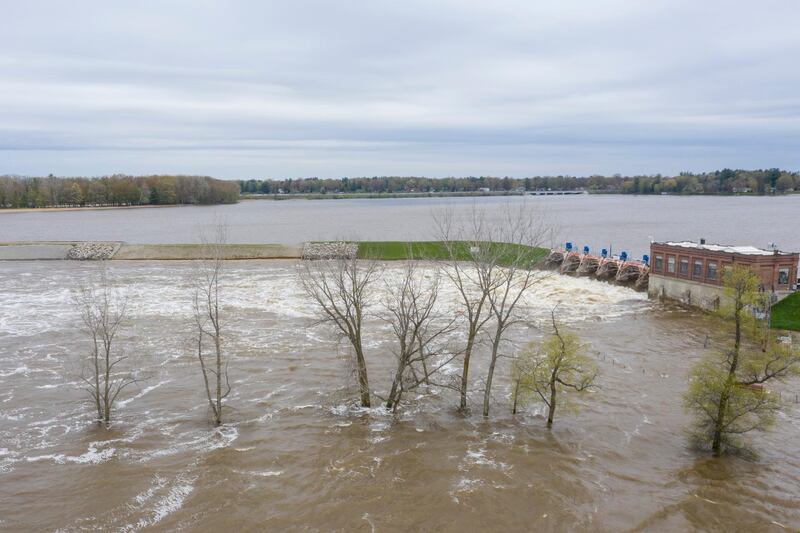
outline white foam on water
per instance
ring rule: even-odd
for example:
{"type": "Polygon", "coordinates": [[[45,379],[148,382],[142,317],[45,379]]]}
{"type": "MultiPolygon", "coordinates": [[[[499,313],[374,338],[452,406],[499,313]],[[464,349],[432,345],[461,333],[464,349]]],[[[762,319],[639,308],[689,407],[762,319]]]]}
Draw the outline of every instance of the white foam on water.
{"type": "Polygon", "coordinates": [[[173,381],[172,379],[167,379],[155,384],[144,388],[136,395],[130,398],[125,399],[117,401],[116,403],[118,407],[124,407],[135,400],[140,398],[155,389],[161,386],[169,383],[173,381]]]}
{"type": "Polygon", "coordinates": [[[5,372],[0,372],[0,378],[3,378],[18,375],[22,375],[27,376],[32,371],[28,366],[23,365],[13,370],[5,372]]]}
{"type": "Polygon", "coordinates": [[[239,431],[234,425],[224,425],[213,430],[203,430],[195,431],[191,433],[194,437],[186,441],[176,443],[168,447],[145,452],[140,460],[146,461],[150,459],[175,455],[186,451],[207,452],[230,446],[239,437],[239,431]]]}
{"type": "Polygon", "coordinates": [[[49,454],[37,456],[29,456],[25,458],[27,462],[32,462],[52,460],[55,464],[64,464],[68,463],[81,464],[98,464],[109,460],[115,455],[116,449],[112,447],[99,451],[94,443],[89,448],[87,452],[79,456],[69,456],[62,454],[49,454]]]}
{"type": "Polygon", "coordinates": [[[254,471],[248,471],[234,470],[234,472],[240,474],[249,476],[264,477],[275,477],[280,476],[285,472],[282,470],[276,470],[254,471]]]}
{"type": "Polygon", "coordinates": [[[18,460],[18,453],[7,448],[0,448],[0,473],[8,473],[13,470],[13,466],[18,460]]]}
{"type": "Polygon", "coordinates": [[[394,414],[383,406],[373,407],[365,407],[352,403],[346,403],[329,407],[329,412],[336,416],[362,416],[367,415],[371,418],[390,418],[394,416],[394,414]]]}
{"type": "MultiPolygon", "coordinates": [[[[121,527],[119,531],[136,531],[155,526],[167,517],[182,508],[187,498],[191,495],[194,490],[194,479],[187,479],[180,475],[170,487],[166,495],[157,500],[152,509],[147,512],[147,516],[140,518],[138,522],[121,527]]],[[[154,498],[155,493],[161,490],[165,485],[164,481],[157,476],[155,486],[136,497],[136,501],[141,505],[154,498]]]]}
{"type": "MultiPolygon", "coordinates": [[[[251,398],[244,400],[250,403],[264,403],[271,399],[274,396],[286,390],[288,386],[282,385],[277,388],[271,391],[265,395],[261,397],[257,398],[251,398]]],[[[297,406],[296,409],[302,408],[304,406],[297,406]]]]}
{"type": "Polygon", "coordinates": [[[461,478],[454,483],[449,493],[453,502],[458,504],[460,501],[458,497],[461,494],[467,494],[471,493],[484,484],[483,480],[479,479],[465,478],[461,478]]]}
{"type": "Polygon", "coordinates": [[[163,488],[167,483],[167,479],[159,475],[154,476],[155,483],[144,491],[138,494],[134,498],[135,502],[139,505],[144,505],[148,501],[155,495],[157,491],[163,488]]]}

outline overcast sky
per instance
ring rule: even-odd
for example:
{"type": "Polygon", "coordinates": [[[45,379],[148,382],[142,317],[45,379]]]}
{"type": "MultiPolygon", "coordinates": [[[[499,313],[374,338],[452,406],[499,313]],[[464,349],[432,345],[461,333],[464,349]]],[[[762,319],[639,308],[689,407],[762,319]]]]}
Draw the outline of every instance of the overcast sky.
{"type": "Polygon", "coordinates": [[[111,173],[198,173],[230,178],[265,177],[407,175],[503,175],[648,173],[711,170],[724,167],[800,169],[800,1],[635,0],[485,1],[207,1],[26,1],[4,2],[0,19],[0,174],[101,175],[111,173]]]}

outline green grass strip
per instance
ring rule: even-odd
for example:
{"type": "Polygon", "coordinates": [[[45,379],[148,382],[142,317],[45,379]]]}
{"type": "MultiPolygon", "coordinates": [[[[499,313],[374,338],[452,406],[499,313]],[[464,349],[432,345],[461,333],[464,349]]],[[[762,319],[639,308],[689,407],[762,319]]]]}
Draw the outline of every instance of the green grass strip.
{"type": "Polygon", "coordinates": [[[800,331],[800,292],[797,292],[787,297],[772,307],[771,314],[771,327],[777,329],[800,331]]]}
{"type": "MultiPolygon", "coordinates": [[[[409,258],[431,260],[437,260],[450,259],[450,254],[446,245],[439,241],[416,241],[412,242],[400,241],[363,241],[359,243],[358,257],[381,260],[403,260],[409,258]]],[[[498,243],[483,243],[478,246],[488,246],[495,249],[499,255],[498,264],[507,265],[520,256],[531,264],[535,264],[547,256],[550,250],[514,244],[498,243]]],[[[469,248],[476,243],[462,242],[454,242],[452,245],[455,258],[462,261],[470,260],[472,256],[469,248]]]]}

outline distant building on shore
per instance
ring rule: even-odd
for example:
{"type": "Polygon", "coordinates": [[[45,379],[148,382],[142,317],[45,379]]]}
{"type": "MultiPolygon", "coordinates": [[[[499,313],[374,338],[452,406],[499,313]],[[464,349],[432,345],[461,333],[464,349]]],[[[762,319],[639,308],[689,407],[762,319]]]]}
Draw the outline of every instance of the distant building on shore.
{"type": "Polygon", "coordinates": [[[761,277],[761,289],[773,295],[773,300],[778,301],[798,289],[798,265],[800,254],[783,252],[776,249],[766,250],[750,246],[729,246],[706,243],[703,238],[699,243],[687,241],[677,242],[652,242],[650,250],[651,266],[648,291],[651,297],[660,297],[678,300],[689,305],[710,309],[718,307],[722,291],[722,280],[724,269],[735,264],[752,268],[761,277]]]}

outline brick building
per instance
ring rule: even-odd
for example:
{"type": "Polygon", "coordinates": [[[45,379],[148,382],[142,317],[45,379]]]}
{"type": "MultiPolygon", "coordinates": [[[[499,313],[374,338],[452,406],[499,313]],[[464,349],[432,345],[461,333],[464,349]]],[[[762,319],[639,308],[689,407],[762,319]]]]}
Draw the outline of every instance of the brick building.
{"type": "Polygon", "coordinates": [[[725,268],[734,264],[746,266],[752,269],[760,276],[763,290],[773,294],[775,300],[779,300],[797,290],[798,278],[798,262],[800,254],[761,249],[750,246],[730,246],[707,244],[702,239],[701,242],[652,242],[650,252],[651,267],[648,292],[653,296],[658,296],[679,300],[685,303],[706,308],[713,308],[717,306],[721,295],[722,277],[725,268]]]}

